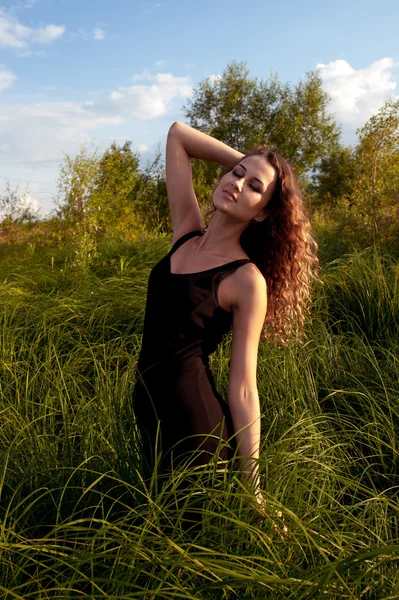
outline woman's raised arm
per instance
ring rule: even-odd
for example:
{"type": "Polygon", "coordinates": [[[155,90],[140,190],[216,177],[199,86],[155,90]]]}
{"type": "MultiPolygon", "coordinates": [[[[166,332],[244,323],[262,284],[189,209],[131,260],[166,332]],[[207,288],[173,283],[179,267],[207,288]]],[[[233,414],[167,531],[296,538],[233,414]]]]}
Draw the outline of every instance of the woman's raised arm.
{"type": "Polygon", "coordinates": [[[166,181],[169,205],[174,235],[174,240],[191,231],[202,228],[202,219],[196,196],[193,188],[191,164],[190,158],[195,158],[212,161],[227,166],[234,166],[244,155],[218,140],[187,125],[175,121],[170,128],[168,134],[166,148],[166,181]]]}

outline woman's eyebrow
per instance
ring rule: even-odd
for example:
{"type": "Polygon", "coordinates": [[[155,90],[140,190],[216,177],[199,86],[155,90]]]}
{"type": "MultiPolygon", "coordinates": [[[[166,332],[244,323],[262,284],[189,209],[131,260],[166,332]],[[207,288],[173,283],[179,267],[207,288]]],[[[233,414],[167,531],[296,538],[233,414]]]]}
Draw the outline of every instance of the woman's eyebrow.
{"type": "MultiPolygon", "coordinates": [[[[254,179],[258,181],[265,187],[265,186],[261,180],[256,177],[253,176],[254,179]]],[[[245,166],[244,168],[244,165],[240,163],[236,166],[238,166],[242,167],[246,172],[247,170],[245,166]]]]}

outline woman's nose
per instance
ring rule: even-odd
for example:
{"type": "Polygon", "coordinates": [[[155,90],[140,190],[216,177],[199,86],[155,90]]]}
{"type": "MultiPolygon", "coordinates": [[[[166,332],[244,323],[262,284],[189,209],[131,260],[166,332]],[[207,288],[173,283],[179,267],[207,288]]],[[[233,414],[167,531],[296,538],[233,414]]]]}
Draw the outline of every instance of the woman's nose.
{"type": "Polygon", "coordinates": [[[237,180],[233,180],[231,183],[232,187],[238,190],[240,189],[240,185],[238,181],[237,180]]]}

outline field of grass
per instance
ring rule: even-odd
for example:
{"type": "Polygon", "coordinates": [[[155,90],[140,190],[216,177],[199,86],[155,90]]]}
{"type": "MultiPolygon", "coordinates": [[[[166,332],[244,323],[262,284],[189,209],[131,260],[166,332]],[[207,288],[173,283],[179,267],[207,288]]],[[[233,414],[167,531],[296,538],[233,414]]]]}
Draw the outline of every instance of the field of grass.
{"type": "MultiPolygon", "coordinates": [[[[66,251],[0,245],[0,599],[52,598],[239,599],[332,599],[391,600],[399,597],[399,292],[399,262],[371,247],[323,265],[305,343],[281,348],[265,343],[259,348],[258,383],[262,414],[261,478],[269,515],[260,520],[250,508],[250,494],[234,470],[220,474],[214,464],[199,478],[191,470],[177,471],[162,486],[155,472],[149,485],[141,477],[130,403],[141,336],[147,280],[151,266],[169,250],[170,238],[160,237],[126,245],[104,246],[87,274],[76,272],[66,251]],[[195,538],[182,525],[182,512],[195,506],[200,498],[203,504],[203,529],[195,538]],[[191,482],[184,495],[180,492],[184,478],[191,482]]],[[[212,358],[211,365],[219,391],[226,397],[230,337],[212,358]]]]}

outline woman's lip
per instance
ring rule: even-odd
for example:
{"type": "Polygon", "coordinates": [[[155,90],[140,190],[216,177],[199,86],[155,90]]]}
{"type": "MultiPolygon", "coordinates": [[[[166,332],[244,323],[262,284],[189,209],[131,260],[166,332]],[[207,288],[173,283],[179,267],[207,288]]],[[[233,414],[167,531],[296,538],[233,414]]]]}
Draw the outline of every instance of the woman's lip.
{"type": "Polygon", "coordinates": [[[223,189],[223,193],[227,195],[226,196],[232,200],[233,201],[235,201],[235,199],[231,194],[224,190],[223,189]]]}

